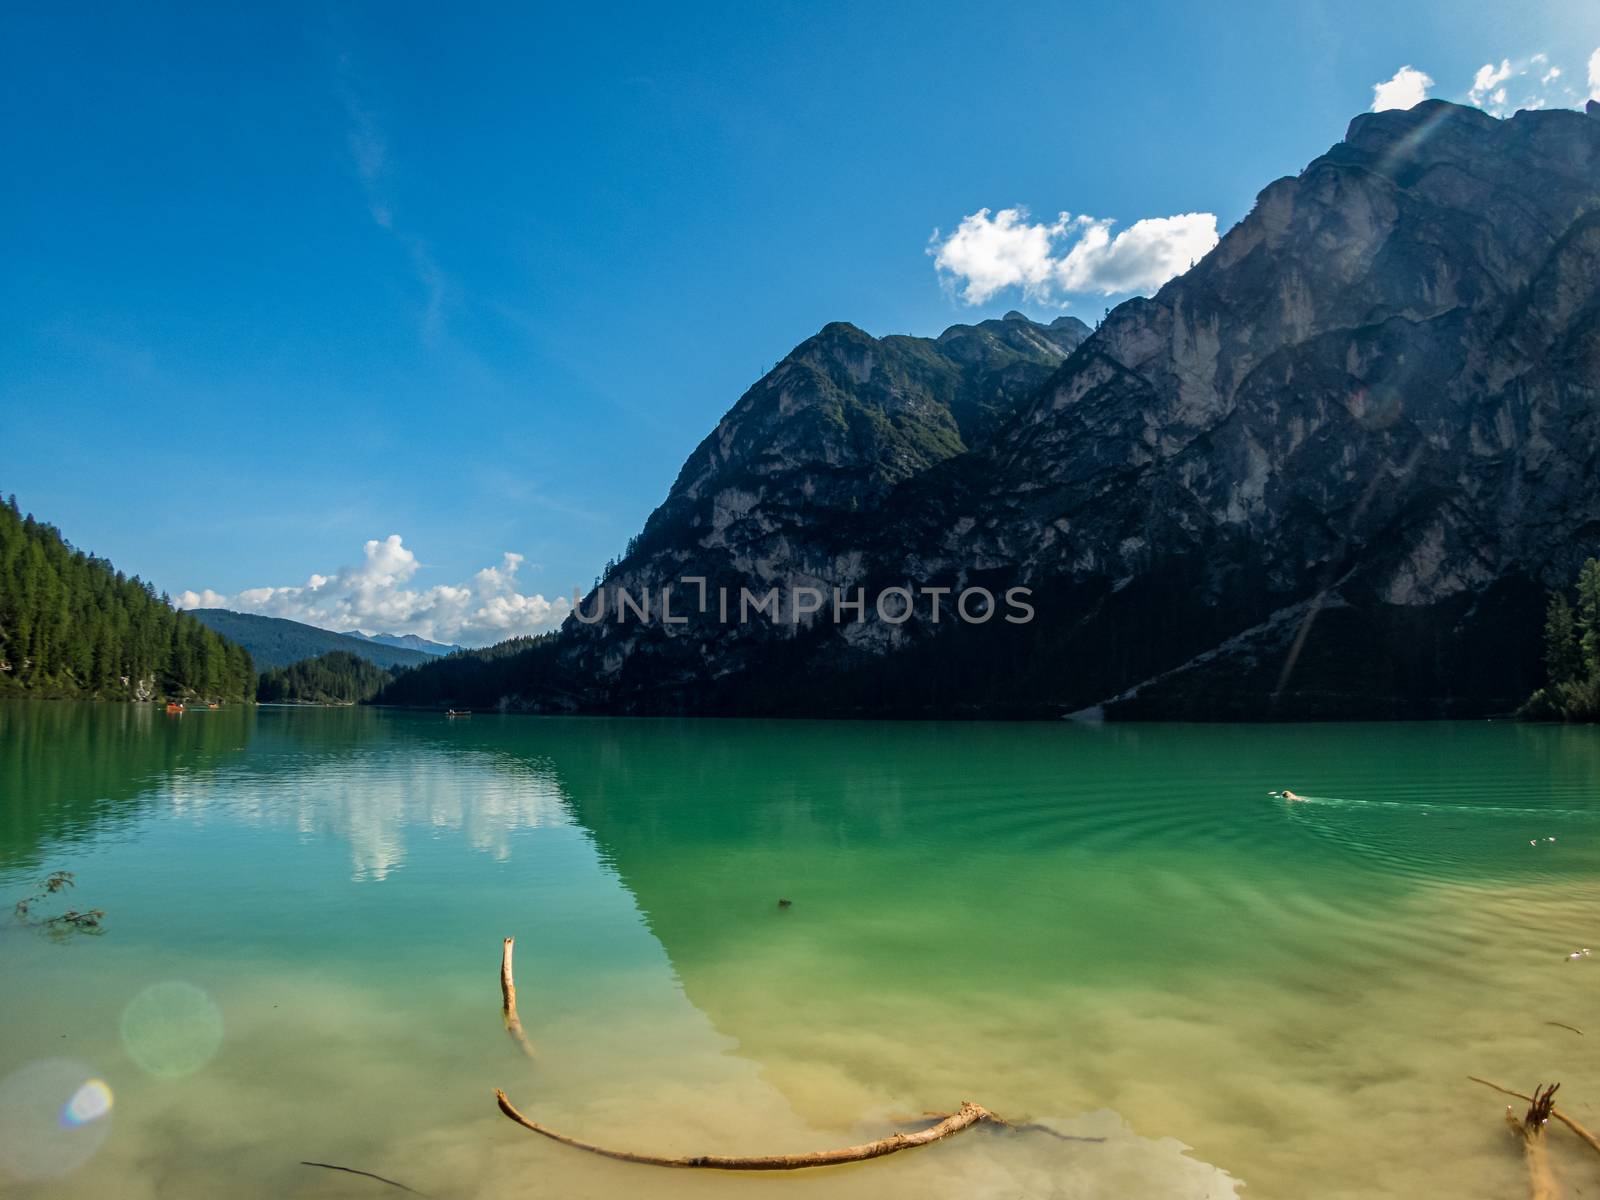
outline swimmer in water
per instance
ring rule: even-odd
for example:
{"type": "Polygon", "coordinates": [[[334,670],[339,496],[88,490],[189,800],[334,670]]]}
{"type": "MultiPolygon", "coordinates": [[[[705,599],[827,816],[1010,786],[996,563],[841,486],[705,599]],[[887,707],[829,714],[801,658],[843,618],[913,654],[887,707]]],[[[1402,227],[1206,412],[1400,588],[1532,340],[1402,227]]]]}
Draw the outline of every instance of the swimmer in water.
{"type": "Polygon", "coordinates": [[[1288,801],[1302,801],[1306,798],[1286,789],[1281,791],[1268,792],[1270,796],[1288,801]]]}

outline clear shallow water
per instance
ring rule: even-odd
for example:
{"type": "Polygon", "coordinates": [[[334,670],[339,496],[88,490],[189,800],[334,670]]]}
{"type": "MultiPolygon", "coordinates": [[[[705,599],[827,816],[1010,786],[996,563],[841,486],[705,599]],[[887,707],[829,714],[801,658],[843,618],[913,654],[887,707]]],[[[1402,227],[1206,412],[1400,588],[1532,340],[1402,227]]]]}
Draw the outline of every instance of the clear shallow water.
{"type": "MultiPolygon", "coordinates": [[[[52,869],[77,873],[71,904],[106,909],[105,933],[58,939],[0,922],[0,1160],[33,1171],[87,1157],[63,1177],[7,1185],[17,1197],[353,1197],[399,1194],[370,1180],[298,1166],[306,1158],[374,1171],[441,1198],[669,1196],[1507,1196],[1526,1187],[1496,1096],[1464,1081],[1470,1071],[1521,1088],[1560,1078],[1565,1108],[1600,1127],[1600,961],[1563,958],[1600,938],[1600,737],[1592,730],[1479,724],[1222,727],[598,721],[287,709],[164,716],[141,708],[0,704],[0,897],[6,907],[52,869]],[[884,1162],[777,1178],[662,1172],[600,1160],[535,1138],[497,1115],[493,1086],[540,1120],[586,1139],[660,1153],[761,1153],[825,1148],[883,1134],[891,1117],[976,1101],[1099,1143],[977,1132],[884,1162]],[[498,1023],[499,939],[516,935],[521,1014],[542,1058],[523,1061],[498,1023]],[[92,1088],[46,1137],[27,1122],[55,1112],[91,1077],[105,1080],[115,1100],[102,1117],[92,1088]],[[1285,786],[1312,798],[1289,806],[1264,795],[1285,786]]],[[[1593,1181],[1594,1164],[1558,1133],[1555,1159],[1573,1183],[1593,1181]]]]}

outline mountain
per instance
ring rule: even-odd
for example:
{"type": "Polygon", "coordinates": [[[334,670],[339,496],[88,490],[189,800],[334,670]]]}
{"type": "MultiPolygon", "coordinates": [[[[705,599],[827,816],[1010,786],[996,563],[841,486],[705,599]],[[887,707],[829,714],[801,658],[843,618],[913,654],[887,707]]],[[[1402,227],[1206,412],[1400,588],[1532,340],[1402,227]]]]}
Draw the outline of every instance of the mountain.
{"type": "Polygon", "coordinates": [[[262,669],[285,667],[300,660],[316,658],[333,651],[348,652],[384,668],[411,667],[430,661],[431,655],[416,650],[383,645],[282,618],[269,617],[223,609],[191,609],[187,614],[200,623],[245,647],[258,667],[262,669]]]}
{"type": "Polygon", "coordinates": [[[1221,718],[1413,717],[1508,712],[1541,681],[1538,636],[1546,591],[1567,581],[1600,541],[1600,110],[1523,112],[1508,120],[1432,100],[1412,108],[1357,116],[1343,140],[1296,175],[1275,181],[1206,258],[1151,297],[1124,302],[1092,334],[1010,320],[954,329],[937,339],[873,339],[847,325],[829,325],[749,391],[693,454],[663,504],[592,595],[555,641],[526,652],[509,704],[598,711],[1221,718]],[[782,618],[723,622],[717,598],[779,590],[782,618]],[[868,598],[864,614],[797,611],[805,589],[868,598]],[[908,620],[871,602],[904,586],[916,599],[908,620]],[[977,598],[968,621],[951,612],[963,591],[977,598]],[[620,602],[652,593],[648,620],[620,602]],[[677,605],[665,620],[659,593],[669,583],[677,605]]]}
{"type": "Polygon", "coordinates": [[[981,443],[1089,335],[1088,327],[1068,316],[1044,327],[1012,312],[1002,320],[954,326],[935,339],[896,335],[877,339],[846,323],[833,323],[795,349],[745,394],[690,456],[667,497],[629,548],[625,564],[676,557],[710,548],[717,557],[747,565],[770,552],[784,552],[790,540],[810,541],[821,523],[858,521],[904,481],[981,443]]]}
{"type": "Polygon", "coordinates": [[[387,633],[367,634],[359,630],[349,630],[342,635],[385,646],[415,650],[430,656],[438,657],[462,651],[463,647],[453,644],[445,644],[432,641],[413,634],[397,635],[387,633]]]}
{"type": "MultiPolygon", "coordinates": [[[[693,556],[685,548],[704,536],[716,559],[704,568],[715,575],[814,544],[821,528],[863,520],[897,485],[981,441],[1058,368],[1091,331],[1080,319],[1064,316],[1045,326],[1013,311],[1001,319],[952,327],[935,339],[897,335],[877,339],[846,323],[832,323],[800,345],[745,394],[685,463],[669,495],[607,576],[612,581],[645,561],[661,565],[668,575],[693,556]]],[[[552,686],[557,638],[539,637],[473,651],[399,679],[379,697],[384,703],[480,706],[507,704],[537,707],[549,700],[562,709],[586,707],[590,701],[566,681],[552,686]]]]}
{"type": "Polygon", "coordinates": [[[148,584],[119,572],[106,560],[75,549],[54,527],[22,515],[14,497],[0,504],[0,696],[84,697],[133,700],[171,699],[248,700],[254,692],[254,668],[245,650],[171,608],[148,584]]]}

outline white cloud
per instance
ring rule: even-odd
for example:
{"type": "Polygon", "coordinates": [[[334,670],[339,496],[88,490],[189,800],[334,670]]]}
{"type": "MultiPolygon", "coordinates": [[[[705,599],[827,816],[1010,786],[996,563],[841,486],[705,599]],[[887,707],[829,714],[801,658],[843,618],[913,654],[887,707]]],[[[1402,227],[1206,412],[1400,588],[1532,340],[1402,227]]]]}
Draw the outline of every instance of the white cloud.
{"type": "Polygon", "coordinates": [[[1004,289],[1019,285],[1028,298],[1042,298],[1050,291],[1052,241],[1058,232],[1055,227],[1028,223],[1024,208],[1004,209],[992,216],[986,207],[964,218],[954,233],[941,244],[936,229],[929,249],[935,256],[935,268],[965,282],[960,297],[969,304],[980,304],[1004,289]]]}
{"type": "Polygon", "coordinates": [[[1372,107],[1374,112],[1396,109],[1409,109],[1427,98],[1428,92],[1434,85],[1434,80],[1424,72],[1409,65],[1400,68],[1391,79],[1373,86],[1374,97],[1372,107]]]}
{"type": "Polygon", "coordinates": [[[1472,90],[1473,94],[1486,94],[1509,78],[1513,74],[1510,60],[1505,58],[1497,69],[1492,63],[1483,65],[1476,73],[1472,90]]]}
{"type": "MultiPolygon", "coordinates": [[[[1506,117],[1519,110],[1536,110],[1552,106],[1582,105],[1582,96],[1567,82],[1568,76],[1561,66],[1552,64],[1548,54],[1538,53],[1525,59],[1513,60],[1504,57],[1497,66],[1492,62],[1480,66],[1465,97],[1468,102],[1497,117],[1506,117]]],[[[1591,86],[1600,94],[1600,50],[1590,64],[1591,86]]]]}
{"type": "Polygon", "coordinates": [[[1600,100],[1600,48],[1597,48],[1588,60],[1587,69],[1587,75],[1592,99],[1600,100]]]}
{"type": "Polygon", "coordinates": [[[1080,216],[1073,222],[1082,234],[1059,265],[1058,272],[1065,292],[1097,292],[1104,295],[1151,290],[1182,273],[1210,251],[1219,241],[1214,213],[1189,213],[1169,217],[1141,219],[1113,238],[1110,234],[1111,221],[1080,216]]]}
{"type": "Polygon", "coordinates": [[[1506,115],[1507,91],[1502,85],[1516,73],[1509,59],[1503,59],[1498,67],[1491,63],[1484,64],[1476,73],[1468,98],[1472,104],[1497,116],[1506,115]]]}
{"type": "Polygon", "coordinates": [[[1027,299],[1065,305],[1065,293],[1108,295],[1155,290],[1209,252],[1218,242],[1215,214],[1197,213],[1143,219],[1113,237],[1111,220],[1061,213],[1052,224],[1029,222],[1027,210],[1019,207],[992,212],[986,208],[963,218],[954,232],[942,239],[936,229],[928,250],[937,268],[966,304],[981,304],[1007,288],[1018,287],[1027,299]]]}
{"type": "Polygon", "coordinates": [[[341,632],[352,629],[399,634],[414,633],[432,640],[478,645],[553,629],[569,612],[570,602],[559,595],[553,602],[536,593],[520,593],[516,578],[523,556],[507,552],[498,566],[486,567],[461,584],[418,588],[410,585],[421,565],[397,533],[385,539],[365,542],[363,561],[329,575],[314,574],[301,586],[247,588],[230,597],[209,589],[185,591],[174,600],[177,608],[219,607],[290,619],[341,632]]]}

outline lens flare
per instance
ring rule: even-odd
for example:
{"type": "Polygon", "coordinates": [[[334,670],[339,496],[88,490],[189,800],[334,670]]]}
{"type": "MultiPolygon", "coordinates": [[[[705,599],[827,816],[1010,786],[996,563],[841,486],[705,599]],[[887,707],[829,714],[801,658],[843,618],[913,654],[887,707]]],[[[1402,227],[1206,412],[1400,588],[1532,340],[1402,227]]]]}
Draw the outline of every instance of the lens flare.
{"type": "Polygon", "coordinates": [[[59,1120],[62,1128],[73,1128],[89,1124],[109,1114],[113,1104],[113,1091],[103,1079],[95,1078],[88,1081],[79,1088],[62,1108],[59,1120]]]}
{"type": "Polygon", "coordinates": [[[179,1079],[200,1070],[218,1050],[223,1038],[223,1015],[207,993],[191,984],[173,981],[151,985],[135,996],[123,1011],[120,1031],[125,1049],[136,1064],[152,1076],[167,1079],[179,1079]]]}
{"type": "Polygon", "coordinates": [[[0,1180],[41,1181],[65,1176],[89,1161],[109,1134],[112,1096],[109,1086],[86,1065],[69,1059],[48,1059],[25,1065],[0,1081],[0,1180]]]}
{"type": "Polygon", "coordinates": [[[1442,107],[1424,119],[1387,149],[1377,164],[1377,169],[1380,174],[1393,178],[1415,161],[1418,151],[1451,116],[1449,107],[1442,107]]]}

